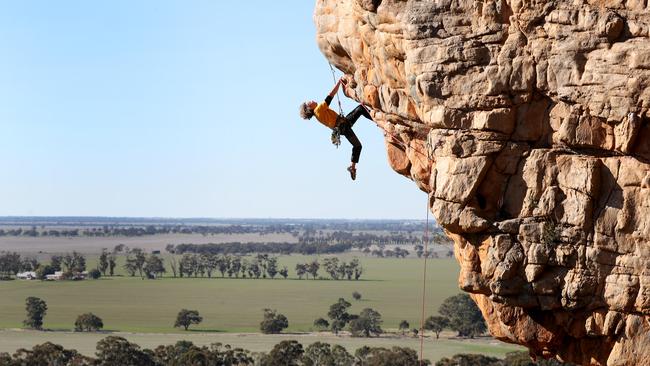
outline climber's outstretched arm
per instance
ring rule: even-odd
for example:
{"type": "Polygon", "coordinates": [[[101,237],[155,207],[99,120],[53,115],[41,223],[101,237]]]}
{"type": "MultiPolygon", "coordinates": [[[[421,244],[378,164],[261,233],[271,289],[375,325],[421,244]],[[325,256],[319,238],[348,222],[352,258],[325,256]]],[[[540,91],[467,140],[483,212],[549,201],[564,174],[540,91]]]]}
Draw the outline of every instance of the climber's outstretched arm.
{"type": "Polygon", "coordinates": [[[328,96],[333,98],[336,94],[337,93],[340,86],[342,82],[342,79],[339,79],[328,96]]]}

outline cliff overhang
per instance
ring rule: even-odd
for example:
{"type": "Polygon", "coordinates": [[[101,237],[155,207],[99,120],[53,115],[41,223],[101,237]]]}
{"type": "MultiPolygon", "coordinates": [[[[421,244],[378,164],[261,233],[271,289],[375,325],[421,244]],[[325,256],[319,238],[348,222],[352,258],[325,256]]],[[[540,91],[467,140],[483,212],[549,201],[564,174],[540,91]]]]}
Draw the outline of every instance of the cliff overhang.
{"type": "Polygon", "coordinates": [[[455,243],[455,254],[461,265],[460,287],[471,294],[485,316],[491,333],[499,339],[527,346],[535,356],[554,357],[584,365],[650,365],[650,116],[647,111],[650,104],[650,3],[634,0],[621,1],[421,0],[317,0],[315,12],[318,45],[328,60],[350,78],[345,94],[371,107],[375,120],[389,132],[386,144],[389,165],[429,194],[431,212],[455,243]]]}

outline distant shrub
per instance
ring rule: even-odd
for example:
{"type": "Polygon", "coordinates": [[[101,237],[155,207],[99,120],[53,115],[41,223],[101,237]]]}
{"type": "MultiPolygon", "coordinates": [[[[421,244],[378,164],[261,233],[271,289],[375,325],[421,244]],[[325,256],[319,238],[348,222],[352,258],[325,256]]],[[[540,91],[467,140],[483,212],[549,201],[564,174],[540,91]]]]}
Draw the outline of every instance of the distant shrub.
{"type": "Polygon", "coordinates": [[[101,276],[101,271],[98,269],[91,269],[93,270],[89,271],[88,275],[91,279],[95,279],[95,280],[100,278],[101,276]]]}

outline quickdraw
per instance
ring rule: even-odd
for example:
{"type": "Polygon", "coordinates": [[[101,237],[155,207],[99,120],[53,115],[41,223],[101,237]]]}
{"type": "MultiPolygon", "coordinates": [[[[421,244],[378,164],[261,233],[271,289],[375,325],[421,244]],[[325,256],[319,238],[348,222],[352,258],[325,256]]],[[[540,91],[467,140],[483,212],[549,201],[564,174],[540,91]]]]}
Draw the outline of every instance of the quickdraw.
{"type": "Polygon", "coordinates": [[[340,146],[341,142],[341,137],[340,139],[341,133],[339,128],[338,126],[334,128],[333,129],[331,135],[331,143],[336,146],[337,149],[340,146]]]}

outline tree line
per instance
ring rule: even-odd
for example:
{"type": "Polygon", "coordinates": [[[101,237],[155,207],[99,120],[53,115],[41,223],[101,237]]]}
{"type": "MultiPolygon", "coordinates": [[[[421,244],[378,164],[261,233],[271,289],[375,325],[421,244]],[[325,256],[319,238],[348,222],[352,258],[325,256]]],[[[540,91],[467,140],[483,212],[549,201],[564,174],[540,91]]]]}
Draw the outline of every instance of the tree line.
{"type": "MultiPolygon", "coordinates": [[[[171,345],[161,345],[153,349],[147,349],[118,336],[109,336],[97,342],[95,357],[82,356],[77,350],[71,349],[49,342],[34,346],[30,349],[19,349],[12,356],[8,353],[0,353],[0,366],[51,366],[173,366],[188,365],[275,366],[279,365],[296,366],[405,366],[431,365],[430,360],[424,360],[420,364],[416,351],[409,348],[396,346],[389,348],[364,346],[351,353],[340,345],[333,345],[323,342],[315,342],[305,347],[296,340],[285,340],[277,344],[268,352],[255,353],[245,349],[219,343],[214,343],[208,346],[198,346],[189,341],[179,341],[171,345]]],[[[527,352],[510,352],[502,359],[488,356],[472,354],[464,354],[446,357],[435,363],[436,366],[454,366],[461,365],[484,366],[571,366],[553,359],[532,361],[527,352]]]]}
{"type": "Polygon", "coordinates": [[[189,341],[179,341],[172,345],[161,345],[153,349],[146,349],[119,336],[109,336],[97,342],[95,357],[84,356],[74,349],[67,349],[59,345],[48,342],[35,346],[31,349],[19,349],[14,354],[0,353],[0,366],[48,366],[52,365],[63,366],[164,366],[201,365],[276,366],[280,365],[291,366],[393,366],[398,365],[403,366],[430,365],[428,360],[420,364],[415,350],[403,347],[394,347],[390,348],[364,346],[351,353],[344,347],[321,342],[316,342],[306,347],[294,340],[285,340],[277,344],[268,352],[252,352],[246,349],[215,343],[208,346],[198,346],[189,341]]]}
{"type": "Polygon", "coordinates": [[[350,250],[354,246],[350,243],[339,243],[335,244],[319,243],[320,244],[305,243],[273,242],[269,243],[249,242],[245,243],[237,242],[228,242],[226,243],[190,244],[167,245],[166,250],[171,253],[181,254],[188,253],[192,253],[203,254],[207,253],[214,254],[239,254],[262,253],[285,254],[301,254],[305,255],[330,254],[342,253],[350,250]]]}
{"type": "MultiPolygon", "coordinates": [[[[278,257],[267,253],[248,256],[209,253],[199,254],[186,253],[179,257],[174,255],[168,258],[168,264],[172,277],[206,277],[211,278],[218,275],[231,278],[268,278],[275,279],[278,275],[287,280],[289,273],[287,266],[280,266],[278,257]]],[[[59,271],[63,272],[61,279],[76,279],[80,273],[86,271],[86,258],[81,253],[74,251],[63,255],[52,255],[49,263],[41,263],[33,257],[24,257],[17,253],[9,252],[0,252],[0,279],[10,279],[18,273],[25,271],[35,271],[37,279],[45,280],[47,276],[59,271]]],[[[129,248],[121,244],[110,251],[103,249],[99,257],[97,267],[89,270],[89,277],[96,278],[103,276],[115,276],[118,255],[124,255],[123,268],[130,277],[138,276],[144,279],[153,279],[163,277],[168,271],[162,256],[153,253],[149,254],[140,248],[129,248]]],[[[325,257],[321,262],[314,260],[308,263],[298,263],[295,268],[297,276],[301,279],[308,274],[314,279],[318,278],[319,271],[322,267],[332,280],[359,280],[364,271],[359,260],[355,258],[348,262],[342,261],[335,257],[325,257]]]]}
{"type": "Polygon", "coordinates": [[[137,226],[131,225],[105,225],[100,227],[82,228],[70,228],[60,229],[31,226],[30,228],[24,228],[20,227],[9,229],[0,229],[0,236],[53,237],[75,237],[79,236],[94,237],[136,237],[165,234],[195,234],[208,235],[225,234],[227,235],[257,233],[261,234],[282,233],[294,233],[298,235],[295,227],[290,225],[281,225],[263,226],[253,225],[249,226],[245,225],[220,225],[216,226],[208,225],[162,225],[158,226],[154,225],[137,226]]]}
{"type": "Polygon", "coordinates": [[[301,279],[305,276],[311,275],[313,279],[317,279],[319,271],[322,267],[332,280],[339,280],[343,279],[352,280],[359,280],[364,271],[359,260],[355,258],[348,262],[343,261],[336,257],[325,257],[320,263],[316,260],[306,263],[298,263],[295,268],[297,276],[301,279]]]}

